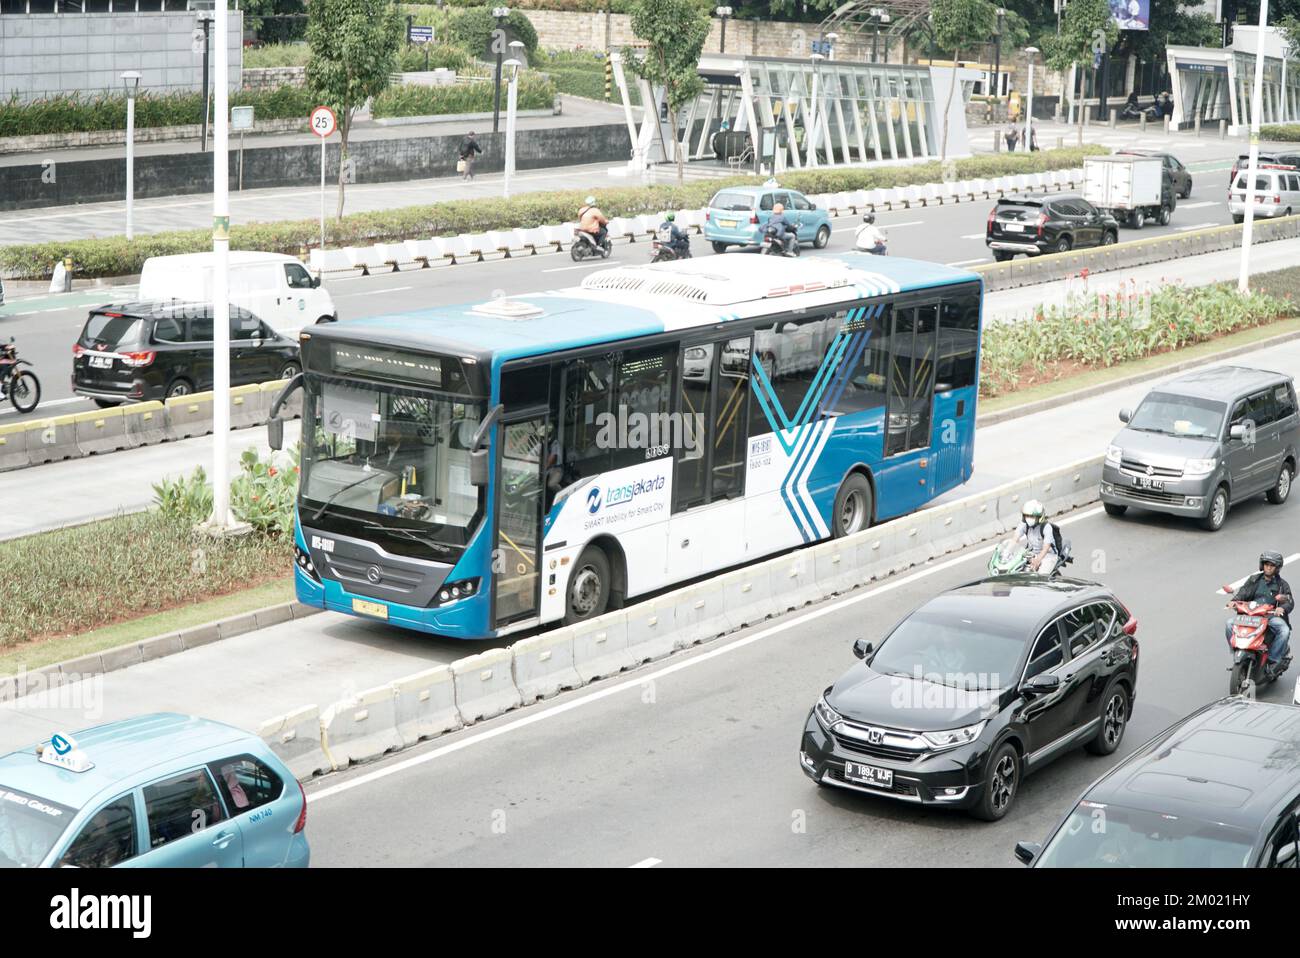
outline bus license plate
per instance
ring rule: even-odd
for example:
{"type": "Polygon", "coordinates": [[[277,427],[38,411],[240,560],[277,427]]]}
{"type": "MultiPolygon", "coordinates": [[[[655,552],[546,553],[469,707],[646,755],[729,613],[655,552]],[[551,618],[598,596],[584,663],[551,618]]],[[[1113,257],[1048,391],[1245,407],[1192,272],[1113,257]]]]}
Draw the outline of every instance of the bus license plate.
{"type": "Polygon", "coordinates": [[[1134,476],[1134,485],[1139,488],[1144,488],[1159,491],[1164,489],[1164,481],[1141,476],[1134,476]]]}
{"type": "Polygon", "coordinates": [[[893,771],[853,762],[846,762],[844,772],[845,781],[885,788],[892,788],[893,771]]]}
{"type": "Polygon", "coordinates": [[[354,598],[352,601],[352,611],[384,619],[388,619],[388,609],[385,605],[354,598]]]}
{"type": "Polygon", "coordinates": [[[737,220],[724,220],[720,219],[718,222],[718,226],[726,228],[734,228],[737,224],[737,220]]]}

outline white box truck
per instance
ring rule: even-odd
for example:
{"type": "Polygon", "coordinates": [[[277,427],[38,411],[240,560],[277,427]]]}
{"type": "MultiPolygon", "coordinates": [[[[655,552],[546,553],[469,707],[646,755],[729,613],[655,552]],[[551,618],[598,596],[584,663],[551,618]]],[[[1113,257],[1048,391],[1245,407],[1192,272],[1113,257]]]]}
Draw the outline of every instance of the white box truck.
{"type": "MultiPolygon", "coordinates": [[[[228,255],[230,304],[249,310],[278,332],[292,337],[304,326],[337,319],[337,311],[329,293],[294,257],[282,254],[251,251],[230,251],[228,255]]],[[[173,301],[208,303],[212,301],[212,252],[149,257],[142,268],[138,297],[142,302],[162,302],[173,301]]]]}
{"type": "Polygon", "coordinates": [[[1177,203],[1170,178],[1165,172],[1162,159],[1157,156],[1113,155],[1085,157],[1083,198],[1092,205],[1108,213],[1121,223],[1140,229],[1149,218],[1166,226],[1177,203]]]}

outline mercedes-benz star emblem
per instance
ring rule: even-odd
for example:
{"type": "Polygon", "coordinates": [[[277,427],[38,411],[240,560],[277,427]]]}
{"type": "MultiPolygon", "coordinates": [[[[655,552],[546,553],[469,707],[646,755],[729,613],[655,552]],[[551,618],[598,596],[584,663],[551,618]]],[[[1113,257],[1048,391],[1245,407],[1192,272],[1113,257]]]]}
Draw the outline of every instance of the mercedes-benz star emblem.
{"type": "Polygon", "coordinates": [[[382,578],[381,570],[376,566],[370,566],[366,572],[366,576],[369,582],[373,584],[378,584],[382,578]]]}

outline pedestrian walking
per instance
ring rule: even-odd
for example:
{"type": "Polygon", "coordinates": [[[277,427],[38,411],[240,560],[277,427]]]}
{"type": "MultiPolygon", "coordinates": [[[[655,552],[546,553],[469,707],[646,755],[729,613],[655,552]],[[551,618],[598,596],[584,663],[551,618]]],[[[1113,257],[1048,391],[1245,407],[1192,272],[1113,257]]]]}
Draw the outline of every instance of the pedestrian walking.
{"type": "Polygon", "coordinates": [[[473,179],[473,171],[476,155],[482,153],[482,147],[476,142],[476,133],[471,130],[461,144],[459,150],[459,161],[457,166],[458,172],[462,173],[462,178],[468,181],[473,179]]]}
{"type": "Polygon", "coordinates": [[[1015,152],[1017,144],[1019,140],[1019,132],[1017,127],[1013,123],[1006,128],[1004,135],[1007,145],[1008,152],[1015,152]]]}
{"type": "Polygon", "coordinates": [[[1032,118],[1030,119],[1029,138],[1029,151],[1038,151],[1039,147],[1037,139],[1037,133],[1036,124],[1032,118]]]}

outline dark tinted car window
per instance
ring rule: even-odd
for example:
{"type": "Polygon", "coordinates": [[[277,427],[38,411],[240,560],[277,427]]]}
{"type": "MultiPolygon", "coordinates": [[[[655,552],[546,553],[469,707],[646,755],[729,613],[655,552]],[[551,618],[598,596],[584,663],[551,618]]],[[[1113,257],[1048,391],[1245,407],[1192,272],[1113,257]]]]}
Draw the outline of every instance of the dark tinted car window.
{"type": "Polygon", "coordinates": [[[183,322],[171,316],[159,318],[154,325],[153,337],[155,342],[180,342],[184,340],[183,322]]]}
{"type": "Polygon", "coordinates": [[[247,754],[211,763],[209,768],[216,780],[232,816],[254,809],[280,797],[284,786],[280,778],[263,763],[247,754]]]}
{"type": "Polygon", "coordinates": [[[312,278],[302,266],[295,263],[286,263],[284,267],[287,283],[290,288],[299,289],[308,289],[312,288],[312,278]]]}
{"type": "Polygon", "coordinates": [[[197,832],[225,819],[225,813],[207,770],[200,768],[147,786],[143,789],[149,830],[150,847],[155,848],[197,832]]]}
{"type": "Polygon", "coordinates": [[[1277,409],[1277,416],[1279,420],[1296,414],[1296,404],[1294,394],[1290,385],[1284,384],[1274,388],[1274,402],[1277,409]]]}
{"type": "Polygon", "coordinates": [[[792,194],[792,201],[796,209],[801,210],[812,210],[812,203],[799,194],[792,194]]]}
{"type": "Polygon", "coordinates": [[[1276,421],[1276,413],[1269,390],[1253,395],[1248,399],[1246,417],[1257,426],[1264,426],[1276,421]]]}
{"type": "Polygon", "coordinates": [[[773,198],[772,194],[765,194],[761,197],[760,206],[760,210],[769,211],[773,209],[773,198]]]}
{"type": "MultiPolygon", "coordinates": [[[[713,199],[710,205],[715,208],[728,211],[743,211],[747,212],[753,210],[753,198],[747,194],[735,192],[720,192],[713,199]]],[[[763,208],[770,208],[770,205],[763,208]]]]}
{"type": "Polygon", "coordinates": [[[1078,657],[1099,640],[1096,617],[1097,608],[1094,604],[1070,611],[1063,617],[1062,622],[1071,657],[1078,657]]]}
{"type": "Polygon", "coordinates": [[[258,318],[245,310],[232,310],[230,316],[230,336],[232,341],[242,341],[260,338],[261,334],[261,323],[258,318]]]}
{"type": "Polygon", "coordinates": [[[1060,634],[1057,624],[1053,622],[1039,636],[1031,652],[1024,678],[1028,679],[1054,668],[1062,662],[1063,657],[1060,634]]]}
{"type": "Polygon", "coordinates": [[[201,316],[190,319],[188,340],[192,342],[214,342],[214,328],[212,316],[201,316]]]}
{"type": "Polygon", "coordinates": [[[100,868],[111,867],[136,855],[138,851],[135,805],[134,796],[129,794],[116,799],[96,813],[87,823],[60,860],[60,865],[84,868],[100,868]]]}
{"type": "Polygon", "coordinates": [[[95,313],[89,317],[83,331],[80,343],[84,347],[113,350],[141,345],[143,341],[143,321],[137,317],[122,316],[118,314],[95,313]]]}

